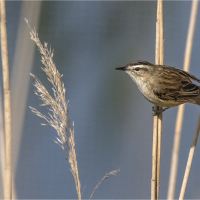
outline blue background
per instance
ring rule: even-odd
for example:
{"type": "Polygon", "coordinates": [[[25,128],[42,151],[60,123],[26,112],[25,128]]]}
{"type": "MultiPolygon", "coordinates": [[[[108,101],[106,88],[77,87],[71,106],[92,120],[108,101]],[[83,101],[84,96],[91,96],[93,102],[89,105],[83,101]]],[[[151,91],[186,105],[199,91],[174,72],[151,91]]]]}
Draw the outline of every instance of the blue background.
{"type": "MultiPolygon", "coordinates": [[[[111,176],[101,184],[93,197],[99,199],[149,199],[151,188],[151,162],[153,119],[151,115],[152,104],[145,100],[139,91],[136,85],[127,74],[115,70],[115,68],[123,66],[130,62],[138,60],[144,60],[155,63],[156,1],[104,1],[100,2],[46,1],[41,4],[41,10],[37,32],[42,43],[47,42],[54,50],[54,61],[59,71],[63,76],[62,80],[66,88],[66,100],[70,100],[70,118],[75,124],[75,135],[76,149],[80,180],[82,187],[82,198],[87,200],[96,185],[105,174],[115,169],[121,169],[117,176],[111,176]]],[[[27,101],[24,106],[25,112],[22,130],[20,134],[19,147],[15,149],[18,136],[13,126],[13,168],[16,197],[20,199],[70,199],[77,198],[73,177],[71,173],[69,164],[65,159],[65,154],[59,146],[53,142],[56,136],[56,132],[51,126],[41,126],[45,121],[30,112],[29,105],[47,114],[47,109],[39,107],[41,101],[34,94],[35,89],[33,85],[34,81],[31,77],[28,84],[27,101]]],[[[164,15],[164,64],[182,69],[191,7],[191,1],[164,1],[163,5],[164,15]]],[[[177,112],[177,107],[167,110],[163,115],[163,129],[161,163],[160,192],[160,198],[163,199],[167,197],[171,156],[177,112]]],[[[200,108],[196,105],[186,104],[180,148],[180,153],[175,198],[178,198],[184,173],[190,146],[192,142],[200,108]]],[[[12,74],[17,37],[19,31],[19,24],[26,16],[21,15],[23,3],[32,4],[39,2],[14,2],[6,1],[10,74],[12,74]]],[[[185,198],[191,199],[200,198],[200,148],[198,142],[186,191],[185,198]]],[[[200,13],[198,13],[191,60],[191,73],[200,79],[200,13]]],[[[42,70],[41,56],[35,46],[35,55],[33,60],[31,73],[37,76],[50,91],[51,86],[42,70]]],[[[29,30],[25,22],[23,22],[23,30],[29,37],[29,30]]],[[[15,100],[12,98],[12,109],[16,109],[15,100]]],[[[0,187],[0,198],[3,198],[2,187],[0,187]]],[[[29,24],[33,28],[36,24],[29,24]]],[[[22,66],[26,72],[26,65],[22,66]]],[[[27,57],[26,50],[23,56],[27,57]]],[[[11,96],[13,83],[11,87],[11,96]]]]}

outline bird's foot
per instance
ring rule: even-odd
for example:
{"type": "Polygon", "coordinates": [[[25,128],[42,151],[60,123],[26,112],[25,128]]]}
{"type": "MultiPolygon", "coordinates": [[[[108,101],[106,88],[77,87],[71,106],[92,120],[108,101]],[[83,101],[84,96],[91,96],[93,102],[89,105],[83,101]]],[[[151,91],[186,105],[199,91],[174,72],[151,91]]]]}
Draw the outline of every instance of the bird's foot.
{"type": "Polygon", "coordinates": [[[152,116],[157,116],[161,113],[168,109],[169,107],[163,109],[163,108],[159,110],[154,108],[154,105],[152,108],[152,113],[153,111],[152,116]]]}

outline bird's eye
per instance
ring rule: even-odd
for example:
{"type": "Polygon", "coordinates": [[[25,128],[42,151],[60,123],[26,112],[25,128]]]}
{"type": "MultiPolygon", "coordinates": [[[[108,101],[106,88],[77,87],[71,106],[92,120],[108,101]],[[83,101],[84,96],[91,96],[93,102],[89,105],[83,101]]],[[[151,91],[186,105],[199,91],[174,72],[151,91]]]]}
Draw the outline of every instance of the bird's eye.
{"type": "Polygon", "coordinates": [[[137,67],[136,66],[135,71],[140,71],[140,69],[141,68],[137,67]]]}

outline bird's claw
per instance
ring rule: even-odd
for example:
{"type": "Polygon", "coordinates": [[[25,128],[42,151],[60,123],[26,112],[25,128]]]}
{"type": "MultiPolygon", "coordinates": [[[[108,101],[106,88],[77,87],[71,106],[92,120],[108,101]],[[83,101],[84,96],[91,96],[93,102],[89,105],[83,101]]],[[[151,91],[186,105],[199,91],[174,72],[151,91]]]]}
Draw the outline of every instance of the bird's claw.
{"type": "Polygon", "coordinates": [[[168,109],[168,107],[163,109],[163,108],[159,110],[154,108],[154,105],[152,108],[153,114],[152,112],[152,116],[157,116],[161,113],[168,109]]]}

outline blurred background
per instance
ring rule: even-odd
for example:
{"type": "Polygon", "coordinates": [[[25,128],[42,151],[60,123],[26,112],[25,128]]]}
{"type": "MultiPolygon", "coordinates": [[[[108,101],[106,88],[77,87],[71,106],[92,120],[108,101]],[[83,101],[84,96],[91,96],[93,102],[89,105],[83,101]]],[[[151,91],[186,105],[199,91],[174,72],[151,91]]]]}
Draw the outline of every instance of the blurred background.
{"type": "MultiPolygon", "coordinates": [[[[22,199],[77,199],[74,180],[70,170],[70,165],[65,159],[65,152],[54,142],[57,133],[51,126],[41,126],[45,121],[31,113],[29,106],[34,107],[47,115],[46,108],[38,106],[42,103],[35,94],[34,81],[30,76],[30,72],[37,76],[50,92],[51,86],[42,70],[41,56],[34,43],[30,38],[29,29],[23,18],[27,18],[31,27],[36,29],[42,43],[47,42],[54,51],[54,61],[59,71],[63,76],[62,80],[66,88],[66,100],[70,100],[70,117],[75,125],[75,133],[76,151],[83,199],[88,199],[94,188],[105,174],[115,169],[121,169],[117,176],[111,176],[100,185],[93,197],[97,199],[149,199],[151,188],[151,172],[152,132],[153,128],[152,105],[141,95],[136,85],[127,74],[115,70],[116,67],[121,67],[132,61],[143,60],[155,63],[156,1],[106,1],[99,2],[95,1],[73,1],[60,2],[52,1],[6,1],[9,61],[12,105],[12,122],[13,168],[15,192],[15,198],[22,199]]],[[[191,1],[164,1],[163,5],[164,15],[164,64],[182,69],[191,7],[191,1]]],[[[165,199],[167,194],[177,108],[177,107],[164,111],[161,160],[160,199],[165,199]]],[[[197,105],[187,104],[185,111],[180,149],[180,154],[175,198],[178,198],[188,156],[200,109],[197,105]]],[[[200,144],[197,145],[186,191],[185,199],[200,199],[200,144]]],[[[190,72],[200,79],[200,11],[197,18],[190,72]]],[[[3,198],[2,171],[0,177],[0,198],[3,198]]],[[[0,110],[3,110],[2,90],[3,86],[1,80],[1,99],[0,110]]],[[[1,113],[0,124],[3,132],[3,117],[1,113]]],[[[4,139],[1,135],[1,147],[4,139]]],[[[1,149],[1,158],[4,153],[1,149]]]]}

